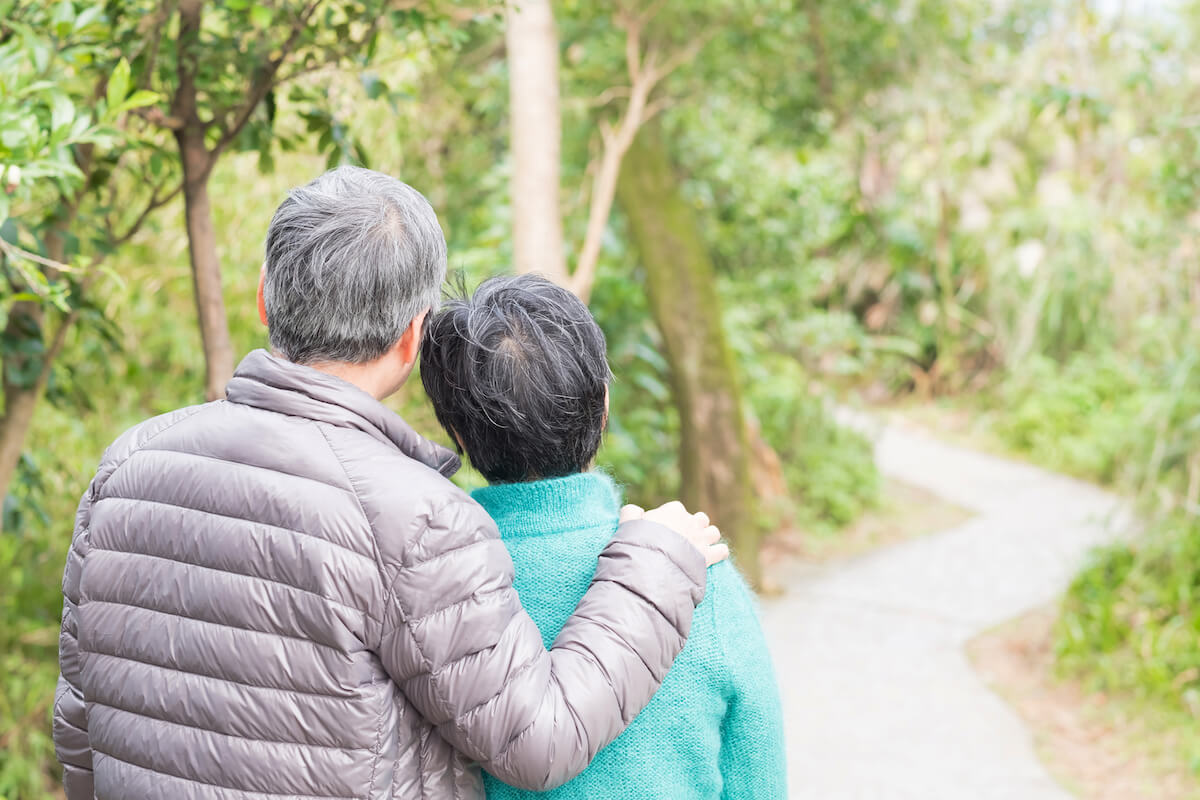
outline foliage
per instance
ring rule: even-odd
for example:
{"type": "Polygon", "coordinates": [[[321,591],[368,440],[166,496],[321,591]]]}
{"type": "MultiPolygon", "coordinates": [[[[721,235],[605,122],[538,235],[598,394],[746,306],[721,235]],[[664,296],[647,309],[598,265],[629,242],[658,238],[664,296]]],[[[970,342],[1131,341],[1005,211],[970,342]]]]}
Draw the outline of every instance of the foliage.
{"type": "MultiPolygon", "coordinates": [[[[1096,10],[1089,4],[1011,4],[980,14],[963,51],[951,40],[927,52],[909,87],[892,86],[863,96],[863,112],[830,134],[828,141],[791,159],[779,149],[760,196],[774,218],[785,219],[814,274],[802,279],[824,331],[837,332],[805,360],[827,379],[848,379],[879,394],[967,392],[1006,445],[1052,467],[1124,488],[1135,497],[1148,529],[1143,538],[1103,550],[1071,586],[1056,634],[1061,667],[1106,690],[1131,692],[1177,719],[1200,715],[1200,620],[1194,608],[1200,523],[1200,376],[1197,372],[1196,180],[1198,157],[1195,118],[1170,109],[1194,109],[1198,98],[1187,58],[1198,36],[1196,9],[1183,7],[1134,19],[1096,10]],[[781,170],[812,177],[816,184],[803,193],[770,179],[781,170]]],[[[697,197],[735,214],[747,206],[744,191],[697,197]]],[[[742,251],[767,260],[776,255],[748,240],[728,255],[733,270],[742,251]]],[[[791,331],[779,344],[800,339],[791,331]]]]}
{"type": "MultiPolygon", "coordinates": [[[[1195,23],[1111,17],[1085,3],[916,0],[723,2],[679,4],[649,31],[666,53],[704,43],[661,87],[663,122],[719,272],[726,327],[755,418],[781,460],[792,518],[808,529],[837,528],[872,502],[878,486],[867,442],[831,422],[829,387],[862,389],[875,396],[971,393],[1007,444],[1057,468],[1128,487],[1158,525],[1146,542],[1109,550],[1075,583],[1059,630],[1063,666],[1194,713],[1197,622],[1191,604],[1200,484],[1200,375],[1196,368],[1196,188],[1200,185],[1194,72],[1195,23]]],[[[46,229],[65,199],[83,190],[69,231],[69,266],[102,257],[114,279],[81,285],[71,272],[12,278],[17,293],[34,290],[52,322],[77,309],[83,323],[67,337],[6,506],[0,546],[0,650],[8,676],[0,692],[0,797],[43,797],[54,769],[45,721],[53,679],[61,567],[74,504],[104,447],[124,425],[204,398],[182,209],[168,199],[183,177],[172,126],[179,75],[178,15],[149,0],[0,3],[0,131],[18,114],[27,134],[0,136],[0,161],[24,165],[8,204],[20,219],[0,235],[44,255],[46,229]],[[40,46],[8,34],[26,23],[40,46]]],[[[429,194],[446,228],[452,263],[471,285],[511,264],[503,34],[492,12],[346,0],[318,4],[319,24],[301,27],[273,76],[264,75],[309,3],[207,3],[197,76],[204,148],[229,154],[213,166],[211,194],[234,352],[264,344],[252,302],[266,223],[285,191],[333,163],[362,162],[405,179],[429,194]]],[[[617,216],[603,238],[592,307],[607,334],[614,373],[611,426],[599,460],[645,505],[677,493],[676,449],[679,430],[660,340],[649,318],[624,220],[617,216]]],[[[564,209],[569,240],[582,241],[599,124],[618,114],[627,68],[612,3],[558,5],[564,57],[564,209]]],[[[394,403],[420,430],[442,438],[418,391],[408,390],[394,403]]]]}
{"type": "Polygon", "coordinates": [[[1062,365],[1043,355],[1032,356],[1024,365],[1021,372],[997,390],[993,404],[996,410],[993,429],[1007,445],[1048,467],[1108,484],[1128,475],[1122,472],[1130,467],[1129,455],[1136,449],[1142,431],[1130,425],[1140,417],[1147,397],[1136,368],[1116,353],[1106,352],[1096,356],[1077,354],[1062,365]]]}
{"type": "MultiPolygon", "coordinates": [[[[84,143],[94,143],[114,131],[99,129],[96,118],[86,107],[86,97],[95,87],[88,81],[63,80],[64,75],[76,75],[92,61],[106,32],[101,5],[67,1],[54,5],[26,1],[8,0],[0,6],[0,128],[0,161],[4,166],[0,199],[0,220],[9,218],[11,210],[28,214],[28,209],[53,203],[58,193],[78,187],[85,177],[76,165],[71,148],[84,143]]],[[[105,97],[103,111],[97,115],[112,123],[127,98],[115,84],[112,98],[105,97]]]]}
{"type": "MultiPolygon", "coordinates": [[[[319,152],[327,154],[330,165],[368,162],[369,154],[348,120],[351,109],[338,104],[333,85],[341,67],[367,68],[378,55],[382,34],[392,33],[392,49],[404,51],[400,43],[409,32],[421,31],[420,46],[440,46],[456,42],[462,35],[445,17],[425,8],[372,0],[268,3],[236,0],[220,3],[190,2],[178,7],[153,0],[125,0],[114,5],[113,41],[121,52],[128,53],[137,85],[155,90],[158,103],[140,115],[153,129],[178,133],[191,121],[180,116],[195,114],[202,124],[203,146],[215,156],[229,148],[257,153],[261,169],[270,170],[277,152],[315,145],[319,152]],[[303,123],[280,126],[281,108],[295,112],[303,123]],[[195,87],[194,105],[182,96],[186,83],[195,87]],[[192,23],[194,9],[195,29],[182,39],[179,32],[192,23]]],[[[395,100],[395,89],[374,70],[362,75],[368,97],[395,100]]]]}
{"type": "MultiPolygon", "coordinates": [[[[10,0],[0,5],[0,149],[0,237],[3,241],[0,258],[4,279],[0,294],[0,326],[7,324],[9,307],[15,302],[33,303],[67,311],[79,300],[70,283],[78,281],[84,266],[44,261],[42,238],[46,227],[61,214],[61,206],[83,189],[88,176],[78,167],[79,151],[119,150],[123,140],[117,128],[125,113],[156,99],[150,93],[130,91],[128,63],[118,61],[102,92],[97,94],[97,77],[91,66],[100,57],[108,30],[101,3],[65,0],[55,4],[10,0]]],[[[40,345],[32,335],[5,338],[5,356],[40,345]]],[[[28,384],[34,375],[14,376],[10,368],[9,380],[28,384]]],[[[41,366],[36,359],[23,364],[27,368],[41,366]]]]}
{"type": "MultiPolygon", "coordinates": [[[[1136,543],[1115,545],[1095,554],[1091,564],[1076,577],[1063,604],[1056,631],[1056,654],[1060,667],[1068,673],[1084,676],[1093,687],[1107,691],[1124,691],[1179,718],[1181,727],[1193,729],[1200,712],[1200,647],[1196,646],[1200,623],[1197,596],[1196,564],[1200,558],[1200,525],[1194,516],[1174,515],[1160,521],[1136,543]]],[[[1192,749],[1187,753],[1192,769],[1200,773],[1200,746],[1191,739],[1185,739],[1192,749]]]]}
{"type": "Polygon", "coordinates": [[[761,356],[740,362],[747,366],[745,377],[749,398],[766,441],[772,442],[782,465],[790,505],[782,512],[806,530],[820,532],[835,531],[852,522],[866,509],[873,507],[879,496],[880,480],[874,464],[872,444],[861,435],[836,424],[830,416],[827,397],[819,391],[799,362],[792,358],[761,356]]]}

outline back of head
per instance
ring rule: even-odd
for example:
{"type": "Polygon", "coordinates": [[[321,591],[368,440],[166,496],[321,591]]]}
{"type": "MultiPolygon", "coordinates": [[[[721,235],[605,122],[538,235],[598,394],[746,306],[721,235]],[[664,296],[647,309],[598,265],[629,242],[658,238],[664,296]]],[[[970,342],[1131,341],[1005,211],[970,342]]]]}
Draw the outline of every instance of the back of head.
{"type": "Polygon", "coordinates": [[[437,306],[446,268],[446,242],[432,207],[420,193],[395,178],[367,169],[346,166],[335,169],[292,191],[274,214],[267,236],[263,295],[271,346],[277,352],[295,363],[312,364],[336,362],[367,363],[385,354],[420,311],[437,306]]]}
{"type": "Polygon", "coordinates": [[[451,301],[428,322],[421,360],[421,378],[440,422],[466,452],[474,466],[492,483],[517,482],[568,475],[588,468],[599,447],[607,415],[607,385],[610,378],[604,335],[584,304],[571,293],[542,278],[526,275],[494,278],[483,283],[471,297],[451,301]]]}

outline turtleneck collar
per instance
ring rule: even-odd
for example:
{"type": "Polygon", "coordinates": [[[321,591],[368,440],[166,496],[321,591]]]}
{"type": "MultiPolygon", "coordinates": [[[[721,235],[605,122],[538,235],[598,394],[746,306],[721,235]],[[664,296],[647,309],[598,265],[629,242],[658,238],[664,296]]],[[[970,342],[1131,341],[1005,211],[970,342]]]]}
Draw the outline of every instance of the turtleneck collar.
{"type": "Polygon", "coordinates": [[[496,484],[474,491],[472,495],[496,522],[504,539],[557,534],[592,526],[610,524],[615,528],[618,522],[622,495],[609,475],[593,471],[562,477],[522,483],[496,484]]]}

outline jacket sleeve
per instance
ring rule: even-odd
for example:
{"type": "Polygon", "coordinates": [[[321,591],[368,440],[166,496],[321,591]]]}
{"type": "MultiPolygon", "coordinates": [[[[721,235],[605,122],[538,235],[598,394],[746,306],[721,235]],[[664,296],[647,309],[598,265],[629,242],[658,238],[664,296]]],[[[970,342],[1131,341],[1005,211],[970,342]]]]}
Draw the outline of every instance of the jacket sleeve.
{"type": "Polygon", "coordinates": [[[78,641],[77,612],[83,563],[88,551],[88,531],[91,509],[100,481],[99,475],[85,493],[78,508],[72,543],[68,552],[63,582],[64,603],[59,644],[60,675],[57,687],[53,712],[53,738],[57,757],[64,769],[63,782],[67,800],[90,800],[93,796],[92,752],[89,741],[86,709],[80,682],[81,665],[78,641]]]}
{"type": "Polygon", "coordinates": [[[787,797],[786,768],[782,706],[768,648],[750,591],[731,563],[721,563],[711,569],[710,606],[715,616],[714,627],[718,632],[726,673],[727,712],[722,725],[719,766],[723,781],[722,800],[783,800],[787,797]]]}
{"type": "Polygon", "coordinates": [[[512,585],[513,565],[490,516],[463,494],[429,517],[428,527],[398,566],[383,566],[388,595],[380,646],[381,661],[419,712],[429,720],[447,742],[502,781],[519,788],[540,791],[556,787],[582,772],[601,748],[613,740],[649,702],[686,640],[695,607],[703,597],[706,576],[702,556],[682,537],[652,522],[625,523],[599,558],[592,585],[548,652],[536,625],[521,607],[512,585]]]}

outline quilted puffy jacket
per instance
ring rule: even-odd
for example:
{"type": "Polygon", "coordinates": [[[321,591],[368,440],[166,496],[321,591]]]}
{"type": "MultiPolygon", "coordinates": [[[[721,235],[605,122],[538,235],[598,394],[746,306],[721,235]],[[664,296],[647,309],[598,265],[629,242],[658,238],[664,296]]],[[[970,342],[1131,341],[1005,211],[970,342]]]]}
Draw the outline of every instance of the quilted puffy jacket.
{"type": "Polygon", "coordinates": [[[133,427],[110,447],[80,505],[65,572],[59,684],[54,710],[54,735],[69,800],[352,798],[481,798],[478,764],[507,782],[529,789],[551,788],[575,776],[645,706],[683,644],[706,578],[702,557],[682,537],[645,520],[625,525],[600,558],[591,589],[549,652],[511,587],[514,568],[489,516],[445,477],[459,467],[456,455],[424,439],[369,395],[332,376],[256,351],[243,360],[222,401],[180,410],[133,427]]]}

